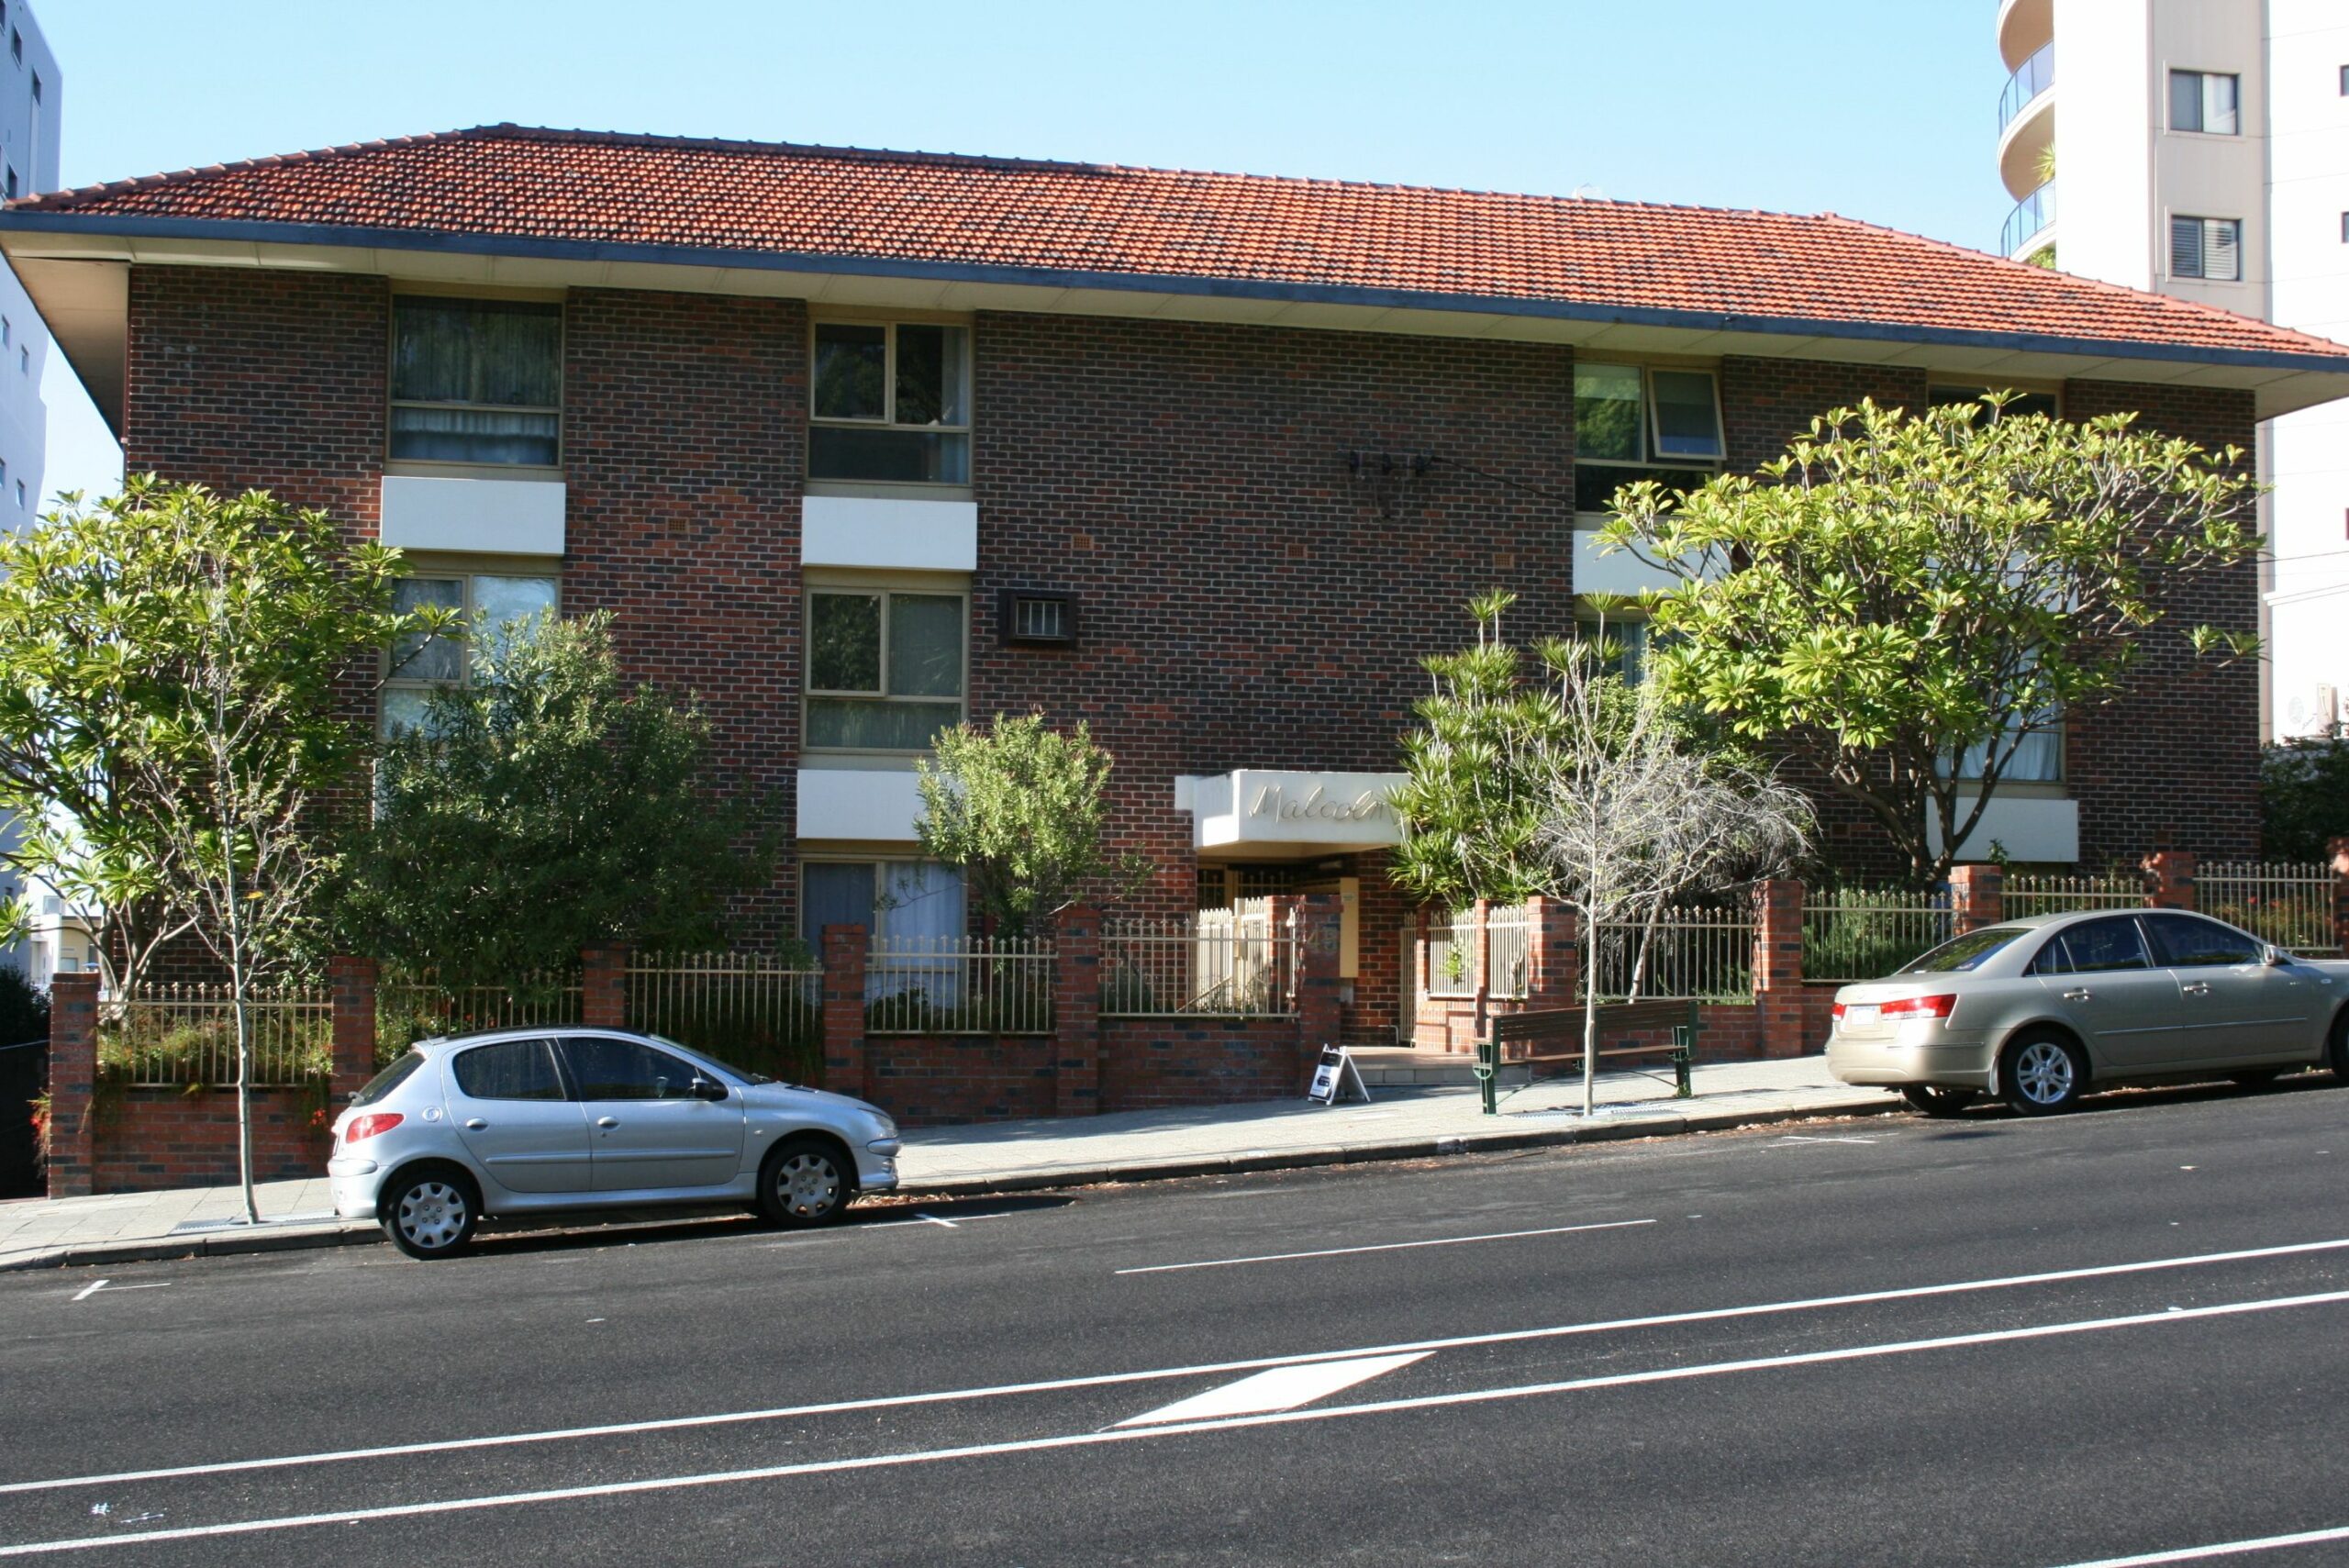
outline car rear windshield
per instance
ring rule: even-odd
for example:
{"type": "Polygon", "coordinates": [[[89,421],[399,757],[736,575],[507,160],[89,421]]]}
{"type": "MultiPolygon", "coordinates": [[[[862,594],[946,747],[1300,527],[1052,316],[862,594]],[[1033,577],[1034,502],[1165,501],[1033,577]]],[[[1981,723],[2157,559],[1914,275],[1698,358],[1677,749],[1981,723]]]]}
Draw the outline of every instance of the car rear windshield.
{"type": "Polygon", "coordinates": [[[424,1057],[414,1051],[408,1051],[378,1073],[351,1097],[350,1104],[362,1106],[381,1100],[399,1086],[423,1064],[424,1057]]]}
{"type": "Polygon", "coordinates": [[[1900,973],[1963,973],[1972,971],[2027,933],[2027,928],[1998,926],[1964,934],[1940,945],[1907,965],[1900,973]]]}

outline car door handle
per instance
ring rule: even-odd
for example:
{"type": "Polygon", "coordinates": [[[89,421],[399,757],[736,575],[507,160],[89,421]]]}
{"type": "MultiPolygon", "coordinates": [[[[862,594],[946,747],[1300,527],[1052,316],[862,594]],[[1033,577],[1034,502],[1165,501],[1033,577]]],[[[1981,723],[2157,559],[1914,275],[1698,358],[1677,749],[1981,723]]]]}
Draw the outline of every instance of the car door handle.
{"type": "Polygon", "coordinates": [[[485,1129],[489,1124],[485,1119],[478,1118],[473,1118],[467,1119],[463,1125],[470,1130],[479,1130],[485,1129]]]}
{"type": "Polygon", "coordinates": [[[2091,996],[2091,992],[2084,987],[2065,991],[2062,995],[2066,1001],[2083,1002],[2089,1000],[2091,996]]]}
{"type": "Polygon", "coordinates": [[[2182,984],[2181,990],[2184,995],[2201,996],[2210,995],[2210,988],[2208,983],[2202,982],[2182,984]]]}
{"type": "Polygon", "coordinates": [[[606,1116],[597,1118],[596,1125],[600,1128],[608,1129],[619,1126],[618,1118],[609,1116],[606,1116]]]}

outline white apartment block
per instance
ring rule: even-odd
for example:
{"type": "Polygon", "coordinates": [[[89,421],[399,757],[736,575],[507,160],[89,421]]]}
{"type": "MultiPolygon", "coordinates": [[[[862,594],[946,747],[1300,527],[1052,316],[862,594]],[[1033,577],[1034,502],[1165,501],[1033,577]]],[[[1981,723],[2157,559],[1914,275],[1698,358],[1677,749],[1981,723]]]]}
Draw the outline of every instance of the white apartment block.
{"type": "MultiPolygon", "coordinates": [[[[2068,272],[2188,298],[2349,342],[2349,0],[2002,0],[1996,17],[1998,47],[2011,76],[1999,107],[1998,170],[2017,205],[2000,241],[2007,255],[2054,265],[2068,272]]],[[[2260,473],[2274,484],[2265,521],[2272,559],[2262,577],[2267,648],[2263,723],[2277,738],[2315,733],[2349,717],[2349,402],[2286,416],[2261,426],[2260,473]]]]}
{"type": "MultiPolygon", "coordinates": [[[[0,0],[0,194],[9,197],[58,188],[62,75],[26,0],[0,0]]],[[[0,528],[27,525],[41,508],[48,418],[39,391],[50,338],[15,274],[0,262],[0,528]]],[[[55,898],[36,889],[34,933],[29,941],[0,947],[0,962],[24,969],[41,985],[67,957],[76,968],[87,962],[87,935],[57,907],[55,898]]],[[[0,866],[0,899],[12,899],[24,891],[13,872],[0,866]]],[[[16,824],[0,817],[0,840],[14,836],[16,824]]]]}

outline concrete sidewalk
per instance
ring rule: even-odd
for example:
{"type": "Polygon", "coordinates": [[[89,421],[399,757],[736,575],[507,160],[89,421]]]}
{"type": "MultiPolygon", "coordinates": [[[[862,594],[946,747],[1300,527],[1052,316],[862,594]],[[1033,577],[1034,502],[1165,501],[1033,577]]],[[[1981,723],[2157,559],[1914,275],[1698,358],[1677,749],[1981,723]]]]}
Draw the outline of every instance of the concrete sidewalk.
{"type": "MultiPolygon", "coordinates": [[[[1834,1082],[1818,1055],[1792,1060],[1697,1066],[1692,1100],[1673,1099],[1669,1075],[1619,1072],[1599,1080],[1598,1117],[1581,1118],[1579,1081],[1550,1080],[1504,1095],[1497,1117],[1483,1117],[1475,1086],[1373,1089],[1375,1103],[1324,1106],[1299,1100],[1120,1113],[1079,1119],[1047,1118],[909,1131],[901,1164],[905,1193],[942,1195],[1432,1156],[1719,1129],[1810,1116],[1860,1114],[1898,1108],[1902,1102],[1880,1090],[1851,1088],[1834,1082]]],[[[81,1198],[0,1201],[0,1270],[373,1242],[382,1239],[374,1225],[336,1218],[322,1178],[264,1183],[259,1190],[262,1226],[245,1226],[235,1188],[211,1188],[81,1198]]]]}

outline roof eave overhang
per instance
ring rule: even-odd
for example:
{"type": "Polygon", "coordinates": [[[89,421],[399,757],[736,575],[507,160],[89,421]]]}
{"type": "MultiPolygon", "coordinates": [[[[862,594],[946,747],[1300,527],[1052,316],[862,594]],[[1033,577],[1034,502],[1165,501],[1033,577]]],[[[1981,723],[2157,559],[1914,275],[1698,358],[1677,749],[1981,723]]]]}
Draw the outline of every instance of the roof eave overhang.
{"type": "Polygon", "coordinates": [[[2232,387],[2253,392],[2261,419],[2349,395],[2349,357],[1843,320],[1767,317],[1531,298],[1232,279],[998,266],[885,258],[247,221],[123,217],[0,210],[0,246],[109,423],[120,431],[129,265],[246,267],[365,273],[411,281],[546,287],[616,287],[791,297],[840,306],[1097,315],[1552,342],[1617,351],[1755,355],[1912,365],[1978,378],[2125,380],[2232,387]]]}

